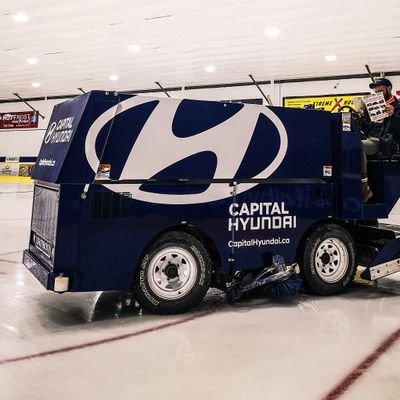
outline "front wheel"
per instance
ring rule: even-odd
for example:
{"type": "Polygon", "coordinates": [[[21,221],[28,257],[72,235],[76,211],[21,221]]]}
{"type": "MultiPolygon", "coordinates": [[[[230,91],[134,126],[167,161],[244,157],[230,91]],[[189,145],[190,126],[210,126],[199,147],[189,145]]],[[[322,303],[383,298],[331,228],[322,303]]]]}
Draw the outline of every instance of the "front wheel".
{"type": "Polygon", "coordinates": [[[202,243],[194,237],[184,232],[168,232],[151,244],[142,258],[134,281],[134,291],[137,299],[147,310],[160,314],[172,314],[183,313],[196,306],[205,295],[209,287],[211,278],[211,261],[208,253],[202,243]]]}
{"type": "Polygon", "coordinates": [[[301,265],[306,284],[314,293],[322,295],[333,295],[342,292],[346,287],[354,278],[356,270],[355,244],[351,236],[345,229],[338,225],[334,224],[327,224],[317,227],[307,238],[303,250],[301,265]]]}

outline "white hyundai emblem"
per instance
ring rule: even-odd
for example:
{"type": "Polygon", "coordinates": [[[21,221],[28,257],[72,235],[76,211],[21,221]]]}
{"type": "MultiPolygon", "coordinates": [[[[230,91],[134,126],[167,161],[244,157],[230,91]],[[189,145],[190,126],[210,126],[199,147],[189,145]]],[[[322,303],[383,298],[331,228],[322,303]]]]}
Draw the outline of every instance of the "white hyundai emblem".
{"type": "MultiPolygon", "coordinates": [[[[277,169],[284,159],[288,145],[287,132],[282,122],[276,114],[269,108],[250,105],[244,105],[242,109],[223,122],[195,135],[187,137],[177,137],[172,130],[174,117],[182,100],[176,99],[160,99],[136,96],[124,101],[104,112],[91,126],[86,137],[85,148],[87,160],[95,173],[100,163],[95,147],[97,137],[103,127],[117,115],[145,103],[158,101],[158,104],[147,120],[136,140],[125,163],[119,179],[127,180],[132,179],[145,180],[153,177],[170,166],[193,155],[203,152],[213,152],[218,160],[213,179],[230,179],[235,176],[245,156],[261,114],[267,117],[275,126],[279,135],[280,145],[275,158],[258,174],[252,179],[266,179],[277,169]]],[[[141,184],[133,184],[103,185],[112,191],[121,192],[131,192],[134,199],[159,204],[199,204],[223,199],[231,196],[231,189],[228,184],[212,183],[203,192],[191,194],[168,194],[148,192],[140,188],[141,184]]],[[[259,183],[242,183],[237,189],[237,193],[247,191],[259,183]]]]}

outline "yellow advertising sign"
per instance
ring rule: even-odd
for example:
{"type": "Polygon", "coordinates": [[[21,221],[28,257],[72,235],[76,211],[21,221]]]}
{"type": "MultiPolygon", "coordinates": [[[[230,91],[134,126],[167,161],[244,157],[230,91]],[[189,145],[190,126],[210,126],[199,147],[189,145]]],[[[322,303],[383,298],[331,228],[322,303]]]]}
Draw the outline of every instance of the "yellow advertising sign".
{"type": "Polygon", "coordinates": [[[318,96],[296,97],[284,97],[284,107],[295,108],[308,108],[328,111],[333,112],[337,112],[340,107],[345,106],[349,106],[354,107],[353,102],[354,97],[364,97],[370,93],[354,93],[352,94],[334,95],[318,96]]]}

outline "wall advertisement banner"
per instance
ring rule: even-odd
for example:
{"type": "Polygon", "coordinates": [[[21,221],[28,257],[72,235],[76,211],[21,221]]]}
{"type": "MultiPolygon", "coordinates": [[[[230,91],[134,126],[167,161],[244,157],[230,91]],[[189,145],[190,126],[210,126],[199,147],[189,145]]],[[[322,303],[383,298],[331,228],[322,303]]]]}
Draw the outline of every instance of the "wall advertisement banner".
{"type": "Polygon", "coordinates": [[[30,177],[35,163],[26,163],[4,162],[0,162],[0,176],[11,176],[15,177],[19,176],[24,177],[30,177]]]}
{"type": "Polygon", "coordinates": [[[0,113],[0,129],[15,129],[34,128],[38,127],[38,111],[26,111],[24,112],[16,112],[0,113]]]}
{"type": "Polygon", "coordinates": [[[295,108],[305,108],[323,110],[333,112],[337,112],[341,107],[346,106],[354,107],[353,99],[357,97],[364,97],[370,93],[365,92],[363,93],[356,93],[335,95],[313,96],[289,97],[283,97],[283,103],[284,107],[295,108]]]}

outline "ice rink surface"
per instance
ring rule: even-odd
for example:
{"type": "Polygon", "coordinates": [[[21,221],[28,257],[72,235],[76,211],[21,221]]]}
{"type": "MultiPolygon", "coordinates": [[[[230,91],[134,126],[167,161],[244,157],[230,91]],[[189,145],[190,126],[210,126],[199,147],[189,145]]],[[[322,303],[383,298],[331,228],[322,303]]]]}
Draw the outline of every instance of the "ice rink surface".
{"type": "MultiPolygon", "coordinates": [[[[400,400],[400,276],[396,274],[379,281],[377,287],[354,285],[341,296],[319,297],[302,293],[293,297],[280,299],[252,298],[233,305],[228,305],[222,292],[211,290],[202,303],[192,312],[184,315],[163,317],[149,314],[141,310],[130,293],[108,292],[58,294],[47,292],[21,263],[23,249],[27,248],[28,242],[32,196],[32,184],[0,184],[0,398],[9,400],[68,399],[200,400],[215,399],[321,400],[325,399],[362,400],[400,400]]],[[[396,209],[389,221],[400,225],[400,216],[396,209]]]]}

